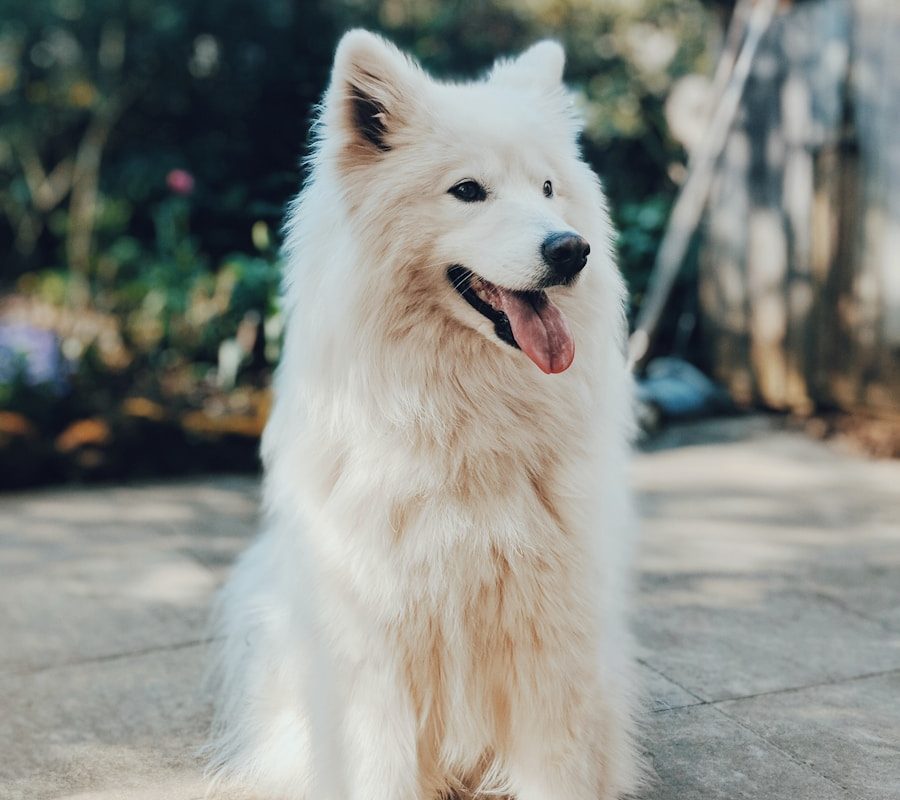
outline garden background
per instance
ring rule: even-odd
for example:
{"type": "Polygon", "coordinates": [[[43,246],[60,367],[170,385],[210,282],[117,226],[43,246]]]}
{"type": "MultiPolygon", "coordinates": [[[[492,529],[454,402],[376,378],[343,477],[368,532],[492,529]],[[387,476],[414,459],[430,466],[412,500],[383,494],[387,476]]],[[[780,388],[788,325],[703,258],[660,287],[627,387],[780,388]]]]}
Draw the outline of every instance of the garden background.
{"type": "MultiPolygon", "coordinates": [[[[382,31],[439,76],[475,77],[496,59],[550,35],[564,42],[568,55],[566,81],[574,88],[586,117],[583,151],[605,182],[619,230],[618,251],[634,304],[639,304],[673,198],[685,174],[685,149],[670,135],[665,106],[672,93],[697,103],[708,84],[729,4],[679,0],[433,2],[429,0],[255,0],[0,0],[0,487],[66,480],[178,473],[193,470],[253,468],[279,344],[278,251],[283,208],[303,181],[301,158],[314,105],[325,87],[335,42],[352,25],[382,31]]],[[[664,324],[672,335],[676,312],[694,301],[690,261],[664,324]]]]}

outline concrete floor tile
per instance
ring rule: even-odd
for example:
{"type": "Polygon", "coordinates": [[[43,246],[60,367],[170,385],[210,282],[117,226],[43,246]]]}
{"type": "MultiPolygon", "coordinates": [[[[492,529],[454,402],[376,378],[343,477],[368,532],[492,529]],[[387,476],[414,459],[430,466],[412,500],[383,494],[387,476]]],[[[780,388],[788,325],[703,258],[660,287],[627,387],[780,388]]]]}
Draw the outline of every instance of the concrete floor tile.
{"type": "Polygon", "coordinates": [[[646,663],[641,663],[639,672],[639,676],[646,701],[645,705],[653,712],[699,704],[704,701],[695,696],[646,663]]]}
{"type": "Polygon", "coordinates": [[[651,754],[650,763],[656,775],[647,790],[638,796],[643,800],[853,800],[853,796],[831,781],[808,767],[796,762],[710,706],[696,706],[653,714],[646,736],[646,745],[651,754]]]}
{"type": "MultiPolygon", "coordinates": [[[[825,445],[801,436],[762,428],[757,423],[744,441],[727,434],[721,442],[707,440],[686,447],[643,454],[636,459],[634,473],[643,515],[638,631],[647,663],[693,693],[707,699],[721,699],[839,679],[900,666],[900,491],[900,463],[872,462],[836,453],[825,445]]],[[[713,440],[717,430],[711,422],[705,432],[713,440]]]]}
{"type": "Polygon", "coordinates": [[[775,746],[851,791],[853,795],[866,800],[897,800],[900,796],[900,670],[891,673],[798,691],[722,703],[719,708],[775,746]]]}
{"type": "Polygon", "coordinates": [[[900,667],[900,635],[812,594],[769,585],[762,579],[698,575],[678,577],[644,586],[641,611],[638,622],[638,637],[645,644],[645,661],[694,694],[706,700],[721,700],[842,679],[900,667]]]}
{"type": "Polygon", "coordinates": [[[257,530],[259,478],[255,476],[223,476],[213,480],[199,479],[135,486],[72,488],[39,491],[0,497],[0,577],[42,567],[50,563],[105,550],[116,550],[124,544],[154,542],[167,550],[180,550],[211,568],[228,566],[257,530]]]}
{"type": "Polygon", "coordinates": [[[100,550],[87,548],[83,557],[49,563],[20,575],[6,576],[0,583],[0,641],[8,644],[0,649],[0,672],[25,672],[57,665],[204,639],[207,634],[208,604],[214,588],[214,578],[201,564],[177,552],[170,552],[153,544],[126,542],[115,548],[100,550]]]}
{"type": "MultiPolygon", "coordinates": [[[[155,784],[177,781],[178,786],[197,787],[202,771],[195,754],[208,726],[209,702],[199,686],[205,663],[205,647],[195,646],[154,652],[138,657],[122,658],[44,670],[35,674],[0,677],[3,711],[0,720],[0,800],[48,800],[85,792],[114,793],[117,798],[155,784]]],[[[158,797],[180,797],[174,791],[158,797]]]]}
{"type": "Polygon", "coordinates": [[[234,558],[255,531],[257,478],[225,477],[212,482],[203,480],[135,487],[100,487],[33,492],[3,498],[0,526],[0,642],[16,642],[14,647],[0,647],[0,671],[22,671],[205,638],[210,597],[234,558]]]}

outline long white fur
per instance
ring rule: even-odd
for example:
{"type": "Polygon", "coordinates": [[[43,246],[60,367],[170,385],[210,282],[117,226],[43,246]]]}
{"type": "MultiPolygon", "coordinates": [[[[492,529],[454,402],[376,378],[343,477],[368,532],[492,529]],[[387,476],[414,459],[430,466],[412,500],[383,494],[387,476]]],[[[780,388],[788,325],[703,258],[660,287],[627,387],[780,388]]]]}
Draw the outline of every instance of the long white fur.
{"type": "Polygon", "coordinates": [[[612,233],[600,185],[577,151],[578,120],[562,82],[563,52],[554,42],[542,42],[473,84],[438,83],[387,42],[362,30],[342,38],[316,130],[309,182],[291,207],[286,228],[284,306],[288,321],[273,410],[263,440],[265,525],[261,535],[239,561],[218,606],[217,713],[209,753],[215,782],[248,786],[263,798],[405,800],[494,792],[526,800],[611,800],[632,789],[638,772],[633,744],[634,692],[626,618],[632,521],[626,474],[631,423],[629,379],[624,358],[624,291],[611,251],[612,233]],[[498,340],[489,322],[463,301],[447,282],[446,267],[458,263],[509,289],[530,286],[541,272],[540,241],[553,230],[576,230],[593,246],[588,265],[574,285],[547,290],[573,329],[577,354],[570,370],[546,376],[521,352],[498,340]],[[352,86],[378,101],[390,150],[368,148],[348,111],[352,86]],[[446,190],[466,177],[482,181],[490,191],[488,202],[464,204],[446,190]],[[555,197],[543,197],[543,181],[552,180],[555,197]]]}

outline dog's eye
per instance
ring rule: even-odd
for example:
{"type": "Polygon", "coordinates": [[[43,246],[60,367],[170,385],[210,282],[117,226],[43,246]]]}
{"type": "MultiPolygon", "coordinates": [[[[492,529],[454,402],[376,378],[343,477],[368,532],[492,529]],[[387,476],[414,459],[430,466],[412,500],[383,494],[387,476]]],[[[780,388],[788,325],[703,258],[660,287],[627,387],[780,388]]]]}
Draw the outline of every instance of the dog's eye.
{"type": "Polygon", "coordinates": [[[549,198],[553,196],[553,188],[552,184],[549,180],[544,182],[543,187],[543,193],[545,197],[549,198]]]}
{"type": "Polygon", "coordinates": [[[464,202],[476,202],[486,200],[486,192],[483,186],[474,180],[463,180],[447,191],[456,198],[464,202]]]}

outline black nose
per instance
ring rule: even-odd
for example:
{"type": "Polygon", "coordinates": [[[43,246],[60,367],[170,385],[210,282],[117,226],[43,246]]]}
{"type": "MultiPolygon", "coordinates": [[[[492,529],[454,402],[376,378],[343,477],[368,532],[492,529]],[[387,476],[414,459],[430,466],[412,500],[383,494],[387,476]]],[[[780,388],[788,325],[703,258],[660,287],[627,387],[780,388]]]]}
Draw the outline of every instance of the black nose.
{"type": "Polygon", "coordinates": [[[542,244],[541,253],[554,278],[561,282],[569,282],[585,267],[590,249],[589,243],[579,235],[569,232],[557,232],[549,235],[542,244]]]}

